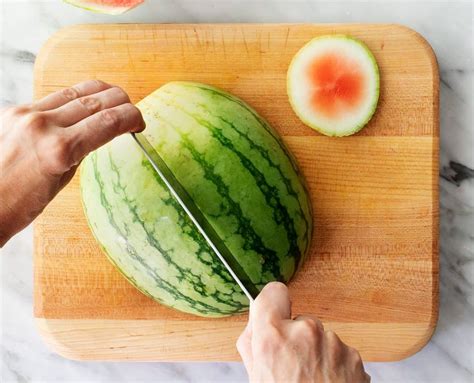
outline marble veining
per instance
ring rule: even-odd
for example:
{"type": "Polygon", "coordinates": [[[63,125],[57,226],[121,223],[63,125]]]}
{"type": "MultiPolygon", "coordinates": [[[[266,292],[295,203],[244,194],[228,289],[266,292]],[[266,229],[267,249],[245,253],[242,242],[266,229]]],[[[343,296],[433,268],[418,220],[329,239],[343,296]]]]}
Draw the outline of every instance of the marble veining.
{"type": "MultiPolygon", "coordinates": [[[[33,63],[40,47],[53,32],[64,26],[80,23],[143,22],[155,23],[166,22],[382,22],[401,23],[413,28],[425,36],[436,52],[441,76],[440,114],[441,134],[440,173],[440,314],[437,330],[429,344],[418,354],[401,362],[389,363],[368,363],[367,368],[374,382],[436,382],[457,383],[472,382],[474,378],[474,192],[473,59],[473,7],[471,1],[399,1],[385,2],[293,0],[148,0],[145,5],[119,17],[89,13],[64,4],[59,0],[0,0],[0,106],[30,102],[32,97],[33,63]]],[[[141,363],[79,362],[63,359],[48,349],[37,334],[32,316],[32,230],[30,226],[14,238],[4,247],[0,261],[1,289],[1,382],[246,382],[246,372],[240,363],[141,363]]]]}

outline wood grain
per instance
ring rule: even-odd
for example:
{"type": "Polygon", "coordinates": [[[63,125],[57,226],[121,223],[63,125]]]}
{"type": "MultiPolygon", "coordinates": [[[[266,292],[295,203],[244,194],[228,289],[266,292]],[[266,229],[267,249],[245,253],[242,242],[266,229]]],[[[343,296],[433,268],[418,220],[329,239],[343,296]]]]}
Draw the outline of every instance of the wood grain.
{"type": "MultiPolygon", "coordinates": [[[[408,356],[422,347],[432,334],[437,320],[438,292],[438,77],[436,61],[429,45],[414,31],[395,25],[225,25],[86,25],[64,29],[52,37],[41,51],[35,66],[35,97],[40,98],[51,92],[89,78],[98,78],[123,86],[135,103],[165,82],[179,79],[205,82],[225,89],[241,97],[257,109],[281,134],[297,158],[308,181],[314,210],[315,228],[311,253],[303,269],[290,284],[295,312],[313,314],[322,318],[328,328],[336,329],[347,342],[360,349],[365,360],[394,360],[408,356]],[[292,112],[286,97],[285,80],[287,66],[295,52],[311,37],[328,33],[347,33],[364,40],[374,53],[381,70],[381,98],[376,114],[368,126],[355,136],[337,139],[322,136],[303,125],[292,112]]],[[[35,314],[41,333],[58,352],[73,359],[194,360],[236,360],[235,341],[245,323],[246,315],[216,320],[194,317],[162,306],[136,291],[108,262],[90,233],[82,211],[79,193],[79,178],[75,178],[35,222],[35,314]]]]}
{"type": "MultiPolygon", "coordinates": [[[[199,323],[199,331],[189,331],[188,323],[180,320],[130,320],[78,319],[72,320],[36,318],[37,327],[49,346],[65,357],[78,360],[109,360],[172,361],[182,360],[193,361],[209,361],[240,360],[236,348],[227,346],[228,343],[234,345],[243,328],[239,322],[227,322],[204,320],[199,323]],[[213,348],[214,352],[209,354],[208,350],[213,348]]],[[[373,354],[373,343],[384,344],[371,360],[376,361],[392,360],[396,354],[398,359],[408,356],[417,351],[426,343],[430,325],[422,326],[418,323],[398,323],[396,333],[391,323],[380,323],[328,322],[324,328],[336,331],[346,342],[356,346],[362,356],[373,354]],[[364,338],[372,339],[370,343],[360,341],[364,338]]]]}

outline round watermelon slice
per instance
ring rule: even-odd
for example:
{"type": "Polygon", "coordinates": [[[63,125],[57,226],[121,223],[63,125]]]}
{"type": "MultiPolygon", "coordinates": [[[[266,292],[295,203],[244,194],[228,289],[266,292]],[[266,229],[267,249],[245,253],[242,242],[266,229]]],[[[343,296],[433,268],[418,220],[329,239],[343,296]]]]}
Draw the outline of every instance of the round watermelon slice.
{"type": "Polygon", "coordinates": [[[287,78],[287,90],[291,106],[300,119],[307,125],[323,134],[330,136],[345,136],[353,134],[363,128],[374,114],[379,96],[379,71],[375,58],[367,46],[360,41],[346,35],[328,35],[318,37],[307,43],[294,57],[289,68],[287,78]]]}
{"type": "Polygon", "coordinates": [[[111,14],[114,15],[121,14],[133,8],[142,3],[145,0],[64,0],[65,2],[81,8],[101,13],[111,14]]]}

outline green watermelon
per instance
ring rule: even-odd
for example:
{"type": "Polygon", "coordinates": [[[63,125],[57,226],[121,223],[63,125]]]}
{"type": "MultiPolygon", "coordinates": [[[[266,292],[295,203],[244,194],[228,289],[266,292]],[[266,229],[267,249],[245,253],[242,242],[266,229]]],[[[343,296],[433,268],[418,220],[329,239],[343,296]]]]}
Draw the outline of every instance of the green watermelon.
{"type": "MultiPolygon", "coordinates": [[[[287,282],[302,264],[309,247],[312,231],[312,217],[309,197],[302,177],[292,157],[277,134],[262,117],[241,100],[223,91],[207,85],[187,82],[172,82],[163,86],[138,103],[147,125],[144,134],[162,157],[237,260],[250,280],[260,289],[268,282],[276,280],[287,282]]],[[[81,187],[84,210],[92,231],[108,257],[130,282],[147,295],[161,303],[182,311],[202,316],[219,317],[246,311],[248,300],[154,171],[132,138],[126,134],[87,156],[81,167],[81,187]]]]}
{"type": "Polygon", "coordinates": [[[112,14],[113,15],[121,14],[143,3],[143,0],[64,0],[65,2],[81,8],[93,11],[100,13],[112,14]]]}

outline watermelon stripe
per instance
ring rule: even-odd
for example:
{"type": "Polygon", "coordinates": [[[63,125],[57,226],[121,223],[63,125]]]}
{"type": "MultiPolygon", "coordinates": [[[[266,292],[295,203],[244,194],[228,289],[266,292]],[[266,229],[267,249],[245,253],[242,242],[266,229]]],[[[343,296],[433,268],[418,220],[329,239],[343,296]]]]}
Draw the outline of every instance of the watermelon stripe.
{"type": "MultiPolygon", "coordinates": [[[[242,163],[250,172],[254,176],[256,183],[262,192],[268,204],[275,208],[273,212],[275,220],[279,223],[283,223],[289,238],[291,238],[295,240],[290,246],[289,254],[297,254],[296,263],[298,266],[300,262],[300,253],[298,245],[296,244],[296,232],[294,228],[294,221],[289,213],[288,208],[282,204],[279,198],[275,204],[272,195],[279,195],[278,190],[274,187],[268,184],[263,173],[258,170],[253,164],[251,160],[240,151],[237,150],[228,137],[224,136],[224,130],[199,117],[183,108],[172,105],[193,119],[201,125],[207,127],[211,134],[223,145],[239,156],[242,163]],[[281,219],[276,216],[280,212],[285,216],[281,219]],[[263,191],[263,186],[267,189],[263,191]]],[[[309,243],[309,223],[304,213],[300,199],[293,187],[291,182],[283,173],[280,165],[273,162],[270,157],[268,151],[250,139],[248,135],[238,129],[235,124],[218,115],[214,115],[204,105],[198,104],[201,108],[214,117],[227,124],[230,129],[244,139],[251,148],[255,150],[264,158],[267,165],[278,172],[289,196],[293,197],[297,201],[299,209],[297,212],[298,217],[304,222],[305,228],[304,233],[305,251],[309,243]]]]}
{"type": "MultiPolygon", "coordinates": [[[[298,211],[295,212],[304,224],[304,229],[301,241],[304,248],[291,254],[305,254],[309,248],[312,234],[312,225],[307,217],[311,217],[310,205],[307,199],[308,191],[307,187],[293,157],[284,144],[264,119],[258,115],[255,111],[242,101],[232,95],[226,94],[214,89],[192,83],[180,83],[185,88],[196,88],[236,103],[242,108],[242,115],[249,114],[257,121],[259,125],[264,126],[265,130],[278,146],[286,155],[286,159],[298,176],[298,180],[302,191],[299,195],[293,187],[289,178],[285,176],[280,165],[273,162],[267,150],[254,142],[248,135],[243,132],[233,123],[211,111],[206,105],[197,102],[193,104],[198,106],[211,116],[218,119],[227,125],[235,133],[245,140],[249,146],[261,155],[268,167],[275,169],[279,174],[289,196],[294,197],[298,205],[298,211]],[[306,206],[306,211],[302,206],[306,206]]],[[[206,127],[210,130],[217,128],[204,118],[197,117],[195,113],[190,112],[181,105],[179,107],[174,101],[171,105],[165,98],[157,97],[160,100],[168,107],[173,106],[193,119],[201,125],[206,127]]],[[[303,257],[297,256],[296,266],[300,267],[304,259],[303,257]]],[[[176,97],[173,93],[163,92],[164,93],[176,97]]],[[[293,216],[285,209],[289,217],[293,216]]],[[[163,119],[161,115],[157,118],[163,119]]],[[[292,232],[287,230],[287,234],[292,232]]],[[[293,251],[297,248],[293,246],[293,251]]],[[[294,222],[292,224],[294,230],[294,222]]],[[[268,197],[264,192],[266,198],[268,197]]]]}
{"type": "MultiPolygon", "coordinates": [[[[214,313],[225,315],[235,312],[235,309],[227,311],[217,309],[216,307],[194,299],[182,293],[174,286],[161,277],[156,270],[151,269],[150,267],[143,258],[139,256],[137,250],[131,245],[130,241],[126,241],[125,244],[126,250],[130,257],[140,265],[140,269],[146,271],[156,282],[158,287],[177,299],[185,300],[193,309],[202,314],[207,315],[214,313]]],[[[116,222],[113,216],[113,207],[110,205],[104,192],[105,186],[97,167],[97,156],[95,153],[92,158],[95,179],[99,186],[100,194],[100,199],[109,219],[110,224],[122,238],[128,238],[128,233],[122,231],[116,222]]],[[[141,289],[139,285],[134,285],[139,289],[141,289]]],[[[245,308],[243,304],[239,309],[245,308]]],[[[131,280],[132,283],[136,283],[136,281],[131,280]]],[[[120,191],[119,185],[114,185],[118,187],[120,191]]]]}
{"type": "MultiPolygon", "coordinates": [[[[293,220],[289,214],[287,207],[283,205],[278,197],[279,195],[277,188],[268,184],[263,173],[260,172],[246,156],[235,148],[231,141],[223,135],[221,129],[215,128],[212,134],[224,146],[235,153],[239,158],[243,166],[247,168],[254,178],[257,186],[262,193],[268,205],[273,207],[274,209],[272,213],[275,222],[284,226],[290,246],[287,255],[295,259],[295,265],[299,264],[299,260],[300,254],[297,243],[297,238],[293,220]]],[[[280,267],[273,259],[265,259],[265,262],[269,262],[271,266],[273,265],[280,267]]]]}
{"type": "MultiPolygon", "coordinates": [[[[214,95],[228,100],[236,103],[240,105],[246,112],[250,113],[257,122],[261,126],[267,131],[269,135],[279,147],[286,155],[290,161],[289,161],[293,169],[298,176],[302,176],[301,172],[297,165],[295,160],[292,154],[285,145],[278,135],[265,119],[260,116],[256,111],[247,104],[238,98],[230,94],[224,93],[218,90],[203,86],[199,86],[199,84],[193,84],[192,88],[193,87],[205,91],[214,95]]],[[[185,86],[192,87],[189,85],[183,85],[185,86]]]]}
{"type": "MultiPolygon", "coordinates": [[[[279,174],[284,182],[286,189],[288,194],[295,198],[298,202],[299,207],[299,211],[298,213],[299,217],[305,221],[305,225],[308,230],[309,225],[308,221],[305,217],[300,199],[292,184],[290,180],[283,172],[280,165],[273,162],[271,158],[267,149],[256,143],[245,133],[240,130],[235,124],[221,116],[213,114],[205,105],[201,104],[197,104],[204,110],[211,115],[217,118],[221,121],[226,124],[235,132],[248,143],[250,147],[258,152],[265,160],[268,166],[275,169],[279,174]]],[[[189,116],[191,114],[183,109],[189,116]]],[[[291,159],[288,159],[291,164],[293,165],[291,159]]]]}
{"type": "MultiPolygon", "coordinates": [[[[238,134],[240,138],[244,139],[252,149],[256,150],[265,160],[268,166],[275,169],[279,174],[288,194],[297,200],[299,210],[296,213],[301,220],[303,221],[305,226],[303,242],[306,244],[303,253],[305,253],[309,246],[309,237],[311,229],[311,225],[310,225],[303,209],[302,202],[300,198],[301,194],[299,195],[293,187],[291,180],[284,174],[280,165],[271,160],[268,150],[257,144],[246,134],[238,129],[233,123],[220,116],[216,117],[226,124],[234,131],[238,134]]],[[[301,185],[306,193],[307,191],[304,184],[301,185]]],[[[290,158],[289,162],[293,164],[290,158]]],[[[302,259],[297,264],[301,263],[302,259]]]]}
{"type": "MultiPolygon", "coordinates": [[[[267,182],[263,173],[257,169],[250,159],[247,157],[232,144],[231,140],[223,135],[223,130],[200,117],[173,103],[167,105],[182,112],[194,120],[200,125],[206,127],[213,137],[225,148],[237,155],[242,165],[247,169],[254,179],[256,185],[259,189],[264,197],[268,205],[273,207],[272,211],[273,219],[279,224],[283,224],[289,244],[289,248],[286,255],[294,258],[295,268],[300,264],[301,253],[298,245],[294,221],[289,212],[287,207],[282,202],[278,190],[267,182]]],[[[255,245],[254,241],[258,239],[257,252],[264,256],[263,270],[268,271],[277,276],[280,281],[284,280],[280,270],[280,264],[277,253],[270,249],[266,248],[260,238],[251,225],[247,217],[245,226],[241,223],[240,229],[247,225],[248,229],[242,234],[245,239],[252,238],[251,248],[255,245]]],[[[194,159],[202,166],[206,163],[202,154],[198,154],[193,145],[185,135],[182,135],[182,141],[186,143],[185,146],[191,153],[194,159]]],[[[205,169],[206,178],[218,186],[218,183],[225,185],[222,179],[215,173],[211,164],[206,164],[205,169]]],[[[302,213],[299,198],[295,198],[300,208],[299,215],[302,217],[305,224],[305,239],[307,244],[308,228],[308,223],[302,213]]],[[[231,201],[228,188],[224,189],[222,186],[218,189],[220,195],[231,201]]],[[[238,204],[232,201],[236,208],[231,214],[237,214],[237,217],[245,217],[238,204]]],[[[234,131],[238,131],[233,124],[228,126],[234,131]]],[[[164,121],[172,126],[174,126],[170,121],[166,121],[163,117],[159,117],[164,121]]],[[[269,167],[278,167],[270,161],[269,167]]]]}
{"type": "MultiPolygon", "coordinates": [[[[263,119],[251,108],[245,103],[241,100],[229,94],[226,94],[214,89],[206,87],[200,86],[198,84],[186,85],[183,86],[187,87],[196,88],[212,94],[214,96],[226,99],[239,105],[253,116],[258,123],[265,129],[278,145],[282,151],[283,151],[287,154],[287,150],[283,143],[279,138],[273,129],[269,126],[267,122],[263,119]]],[[[295,171],[299,171],[298,170],[295,164],[292,164],[295,171]]]]}
{"type": "MultiPolygon", "coordinates": [[[[173,260],[168,251],[165,250],[156,239],[158,233],[154,231],[150,232],[147,228],[143,220],[138,213],[134,201],[130,200],[125,193],[120,180],[121,178],[120,173],[112,159],[109,151],[109,161],[110,167],[117,177],[117,181],[113,186],[118,195],[122,195],[122,197],[133,216],[135,221],[142,227],[146,235],[147,242],[153,247],[157,249],[166,260],[168,264],[176,268],[180,275],[181,281],[185,280],[190,283],[194,290],[204,297],[208,297],[210,293],[206,291],[206,284],[202,282],[201,276],[192,272],[192,270],[183,268],[173,260]]],[[[216,297],[217,301],[239,309],[246,307],[239,302],[233,301],[231,295],[226,293],[220,292],[220,293],[228,296],[226,300],[216,297]]],[[[171,197],[162,202],[174,204],[177,209],[178,206],[176,201],[171,197]]],[[[227,280],[232,278],[223,266],[220,270],[225,272],[227,280]]],[[[235,288],[233,293],[240,290],[234,282],[235,288]]],[[[180,209],[181,217],[186,213],[180,209]]],[[[164,186],[159,178],[159,182],[163,188],[164,186]]],[[[151,170],[152,174],[156,175],[155,171],[151,170]]],[[[207,252],[213,252],[209,247],[207,252]]],[[[193,231],[196,229],[192,226],[193,231]]]]}
{"type": "MultiPolygon", "coordinates": [[[[211,132],[212,136],[218,140],[222,146],[237,155],[243,166],[247,169],[254,179],[256,185],[264,197],[268,205],[273,207],[272,214],[275,222],[284,226],[287,234],[287,238],[290,245],[289,250],[287,254],[295,258],[295,264],[299,265],[299,250],[296,241],[297,238],[294,227],[294,222],[288,213],[287,207],[283,205],[278,197],[279,194],[276,188],[268,184],[264,176],[243,153],[236,149],[230,140],[224,136],[221,129],[204,120],[177,107],[180,110],[192,118],[201,125],[204,126],[211,132]]],[[[275,251],[266,248],[260,238],[252,229],[252,247],[254,247],[257,241],[257,251],[264,256],[263,271],[269,271],[274,275],[278,276],[278,280],[284,280],[280,270],[280,262],[275,251]]],[[[182,140],[186,143],[185,147],[192,152],[194,159],[202,164],[205,162],[202,155],[198,158],[194,152],[197,152],[184,135],[182,140]]],[[[218,175],[213,172],[213,166],[206,165],[208,179],[217,184],[216,178],[218,175]]],[[[234,203],[240,210],[240,216],[244,217],[240,207],[235,201],[234,203]]],[[[223,190],[219,190],[221,195],[228,195],[228,187],[225,194],[223,190]]],[[[240,233],[246,238],[249,233],[240,233]]],[[[247,218],[248,226],[252,226],[247,218]]]]}
{"type": "MultiPolygon", "coordinates": [[[[244,250],[250,249],[254,250],[263,256],[265,261],[262,267],[263,271],[271,272],[278,280],[283,280],[280,270],[278,257],[275,251],[266,247],[263,243],[261,237],[257,234],[252,226],[250,221],[243,213],[240,205],[230,197],[229,187],[225,183],[219,175],[214,172],[214,166],[206,161],[203,154],[199,153],[191,142],[183,134],[182,139],[183,147],[188,150],[195,161],[200,164],[205,174],[205,178],[215,185],[220,195],[228,204],[228,214],[238,217],[239,225],[237,234],[241,235],[244,241],[244,250]]],[[[259,285],[263,281],[251,281],[255,284],[259,285]]]]}
{"type": "MultiPolygon", "coordinates": [[[[183,228],[183,234],[190,237],[198,247],[196,254],[200,260],[202,262],[212,268],[213,274],[219,276],[224,282],[234,284],[234,291],[240,293],[240,289],[226,269],[224,265],[220,262],[215,262],[204,259],[203,254],[212,254],[213,251],[203,239],[201,234],[196,229],[185,212],[174,198],[170,194],[169,197],[161,200],[166,204],[172,206],[175,208],[179,218],[178,222],[179,226],[183,228]]],[[[143,167],[148,169],[151,175],[164,189],[166,188],[161,179],[151,165],[148,160],[144,159],[142,163],[143,167]]]]}

